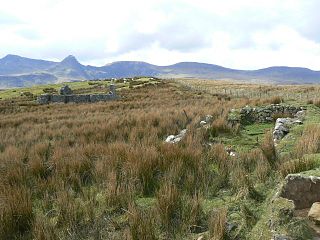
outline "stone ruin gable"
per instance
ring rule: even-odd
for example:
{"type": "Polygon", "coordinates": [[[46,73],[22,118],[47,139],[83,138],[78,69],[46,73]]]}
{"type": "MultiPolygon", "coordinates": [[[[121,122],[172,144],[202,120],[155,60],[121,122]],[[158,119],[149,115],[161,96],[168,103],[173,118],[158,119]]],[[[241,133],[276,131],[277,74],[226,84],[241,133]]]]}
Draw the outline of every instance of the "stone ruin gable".
{"type": "Polygon", "coordinates": [[[302,107],[298,107],[289,105],[273,104],[263,107],[253,107],[247,106],[241,109],[236,119],[231,119],[231,121],[236,121],[242,124],[263,123],[269,123],[274,121],[274,115],[278,115],[285,114],[292,115],[292,116],[303,109],[302,107]]]}
{"type": "Polygon", "coordinates": [[[60,95],[71,95],[72,94],[72,90],[71,89],[68,85],[64,85],[66,86],[61,87],[59,93],[60,91],[60,95]]]}
{"type": "Polygon", "coordinates": [[[60,91],[62,95],[43,94],[38,97],[38,103],[42,104],[57,103],[92,103],[102,101],[107,101],[117,99],[118,97],[116,93],[115,87],[114,85],[110,85],[110,92],[107,94],[92,94],[88,95],[80,94],[82,95],[73,94],[65,95],[66,91],[63,91],[67,88],[71,90],[68,86],[63,86],[64,90],[60,91]]]}

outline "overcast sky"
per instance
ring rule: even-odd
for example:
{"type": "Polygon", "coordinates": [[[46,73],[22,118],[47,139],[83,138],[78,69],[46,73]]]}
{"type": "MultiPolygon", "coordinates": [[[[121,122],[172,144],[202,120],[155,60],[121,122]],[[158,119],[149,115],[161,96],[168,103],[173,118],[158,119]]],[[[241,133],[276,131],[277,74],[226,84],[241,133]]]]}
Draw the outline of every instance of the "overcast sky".
{"type": "Polygon", "coordinates": [[[0,0],[0,57],[10,54],[16,54],[27,57],[54,60],[60,60],[70,54],[75,55],[82,64],[100,65],[119,60],[133,60],[144,61],[160,65],[166,65],[182,61],[194,61],[211,63],[239,69],[254,69],[277,65],[298,66],[320,70],[320,0],[267,0],[263,1],[251,0],[126,0],[8,0],[0,0]]]}

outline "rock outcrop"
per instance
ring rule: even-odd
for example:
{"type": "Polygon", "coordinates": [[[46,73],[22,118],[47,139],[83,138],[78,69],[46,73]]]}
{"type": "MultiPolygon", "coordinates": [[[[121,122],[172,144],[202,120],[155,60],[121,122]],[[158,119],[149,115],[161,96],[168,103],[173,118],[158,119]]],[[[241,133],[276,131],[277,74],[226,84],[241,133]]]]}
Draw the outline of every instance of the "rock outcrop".
{"type": "Polygon", "coordinates": [[[320,202],[317,202],[313,203],[310,210],[309,209],[308,218],[312,221],[316,223],[314,224],[320,225],[320,202]]]}
{"type": "Polygon", "coordinates": [[[320,202],[320,177],[308,176],[304,176],[300,174],[290,174],[285,178],[285,182],[279,194],[279,196],[293,201],[296,209],[301,209],[310,208],[314,202],[320,202]]]}

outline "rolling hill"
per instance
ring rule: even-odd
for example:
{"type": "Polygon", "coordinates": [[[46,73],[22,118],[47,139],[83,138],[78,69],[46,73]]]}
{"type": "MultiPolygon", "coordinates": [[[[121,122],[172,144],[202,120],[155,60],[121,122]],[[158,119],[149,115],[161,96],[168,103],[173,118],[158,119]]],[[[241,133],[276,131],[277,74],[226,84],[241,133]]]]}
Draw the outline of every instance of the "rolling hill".
{"type": "Polygon", "coordinates": [[[245,81],[258,83],[259,82],[265,82],[279,84],[314,84],[320,83],[320,71],[314,71],[306,68],[290,67],[272,67],[256,70],[237,70],[211,64],[194,62],[182,62],[167,66],[159,66],[150,64],[145,62],[131,61],[121,61],[115,62],[99,67],[82,65],[75,57],[70,55],[60,62],[57,62],[27,58],[15,55],[8,55],[0,60],[0,88],[29,86],[37,84],[55,83],[59,82],[111,78],[131,77],[136,76],[151,76],[167,78],[193,78],[216,79],[227,79],[245,81]]]}

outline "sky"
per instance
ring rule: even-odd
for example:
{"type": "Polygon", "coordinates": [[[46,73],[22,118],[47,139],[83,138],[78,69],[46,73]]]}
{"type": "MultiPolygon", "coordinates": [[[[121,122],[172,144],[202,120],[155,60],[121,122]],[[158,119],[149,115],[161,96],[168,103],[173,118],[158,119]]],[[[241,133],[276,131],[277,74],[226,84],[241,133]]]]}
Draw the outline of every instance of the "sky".
{"type": "Polygon", "coordinates": [[[320,70],[320,0],[314,0],[200,0],[82,0],[0,0],[0,58],[8,54],[15,54],[27,57],[59,61],[69,55],[74,55],[83,64],[101,66],[111,62],[124,60],[143,61],[159,65],[167,65],[182,61],[205,62],[240,69],[255,69],[273,66],[297,66],[320,70]]]}

